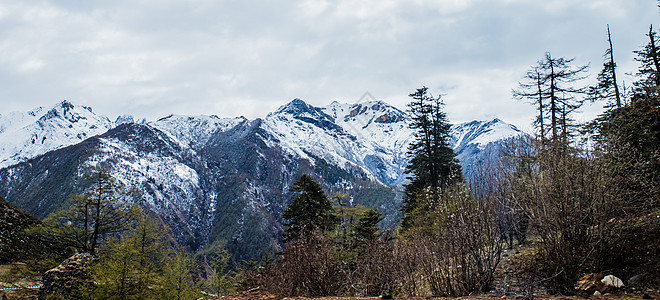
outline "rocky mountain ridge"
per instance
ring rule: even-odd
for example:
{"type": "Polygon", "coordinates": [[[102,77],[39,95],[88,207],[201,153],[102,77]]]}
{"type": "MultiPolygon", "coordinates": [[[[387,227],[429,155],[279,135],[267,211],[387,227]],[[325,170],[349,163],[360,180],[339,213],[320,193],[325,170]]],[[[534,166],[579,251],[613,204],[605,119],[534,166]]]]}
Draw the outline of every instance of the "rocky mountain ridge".
{"type": "MultiPolygon", "coordinates": [[[[351,203],[377,208],[385,213],[387,224],[396,224],[401,197],[400,188],[404,184],[407,146],[413,138],[407,114],[381,101],[347,104],[334,103],[322,108],[311,106],[298,98],[262,119],[222,118],[214,116],[169,116],[153,122],[135,122],[126,116],[112,123],[106,118],[93,115],[91,109],[78,107],[66,101],[56,105],[42,131],[29,132],[34,126],[27,117],[18,118],[25,126],[17,130],[19,122],[9,117],[0,119],[14,133],[23,131],[24,137],[20,141],[27,141],[29,151],[3,156],[4,168],[0,169],[0,195],[40,218],[66,204],[67,197],[84,189],[76,179],[85,170],[98,165],[108,166],[114,177],[126,186],[139,191],[138,201],[158,214],[172,229],[178,241],[193,248],[216,242],[227,247],[239,258],[253,258],[280,245],[281,213],[288,204],[292,196],[287,187],[303,173],[311,174],[322,183],[328,193],[349,193],[351,203]],[[47,140],[61,136],[58,148],[54,142],[49,147],[29,148],[32,143],[27,137],[48,132],[47,140]],[[97,129],[104,132],[80,141],[79,136],[92,135],[97,129]],[[25,161],[9,167],[11,159],[25,161]],[[27,157],[28,152],[36,154],[33,158],[27,157]],[[67,130],[79,130],[76,135],[67,130]]],[[[481,150],[505,138],[521,134],[515,127],[496,119],[489,122],[476,121],[457,125],[455,148],[461,160],[478,159],[481,150]]],[[[0,132],[0,139],[8,137],[0,132]]]]}

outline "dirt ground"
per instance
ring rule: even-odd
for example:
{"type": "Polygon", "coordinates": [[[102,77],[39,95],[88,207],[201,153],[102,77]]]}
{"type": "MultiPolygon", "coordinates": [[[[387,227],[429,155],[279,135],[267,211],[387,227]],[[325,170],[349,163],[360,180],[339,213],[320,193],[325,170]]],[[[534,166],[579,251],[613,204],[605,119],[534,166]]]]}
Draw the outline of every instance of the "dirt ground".
{"type": "MultiPolygon", "coordinates": [[[[660,293],[654,292],[640,293],[622,293],[599,296],[563,296],[542,294],[526,295],[513,295],[503,296],[495,293],[491,294],[453,298],[437,298],[425,297],[403,298],[396,298],[394,299],[413,300],[427,300],[431,299],[444,300],[582,300],[586,299],[601,300],[636,300],[651,299],[660,300],[660,293]]],[[[277,296],[262,290],[254,290],[247,292],[241,292],[228,296],[213,298],[209,300],[379,300],[382,298],[376,297],[325,297],[317,298],[289,297],[277,296]]],[[[0,299],[37,299],[38,290],[15,290],[13,291],[0,291],[0,299]]]]}
{"type": "MultiPolygon", "coordinates": [[[[660,294],[651,292],[645,293],[622,293],[599,296],[563,296],[542,294],[524,295],[513,295],[503,296],[495,293],[490,294],[452,298],[412,297],[414,298],[395,298],[395,299],[418,300],[436,299],[441,300],[500,300],[504,299],[521,300],[576,300],[591,299],[598,300],[602,299],[607,300],[632,300],[651,299],[660,300],[660,294]]],[[[260,290],[252,290],[254,291],[242,292],[233,295],[215,298],[212,300],[305,300],[311,298],[295,297],[285,297],[274,295],[266,291],[260,290]]],[[[378,297],[354,297],[350,298],[344,297],[322,297],[320,298],[312,298],[315,300],[371,300],[382,299],[378,297]]]]}

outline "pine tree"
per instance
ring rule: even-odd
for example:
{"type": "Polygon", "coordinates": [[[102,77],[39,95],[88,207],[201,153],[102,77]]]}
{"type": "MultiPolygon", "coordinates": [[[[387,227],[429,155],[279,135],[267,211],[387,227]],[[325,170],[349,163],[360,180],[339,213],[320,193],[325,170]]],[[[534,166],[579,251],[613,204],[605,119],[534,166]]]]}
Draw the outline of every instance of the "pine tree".
{"type": "Polygon", "coordinates": [[[598,76],[598,84],[589,88],[588,92],[589,98],[592,102],[597,101],[606,101],[606,107],[615,107],[620,108],[622,105],[622,98],[617,81],[616,72],[616,65],[613,53],[613,45],[609,25],[607,26],[608,42],[609,46],[604,55],[605,59],[602,70],[598,76]]]}
{"type": "Polygon", "coordinates": [[[359,219],[357,219],[356,223],[352,231],[353,238],[355,242],[358,247],[367,245],[377,240],[380,236],[379,229],[377,225],[383,218],[382,213],[375,209],[370,209],[365,211],[359,219]]]}
{"type": "Polygon", "coordinates": [[[658,93],[657,88],[660,84],[660,50],[658,47],[658,40],[657,33],[653,31],[652,25],[651,24],[648,35],[649,43],[641,50],[633,52],[639,56],[635,60],[641,63],[641,66],[637,74],[641,79],[635,83],[635,85],[639,91],[650,95],[658,93]]]}
{"type": "Polygon", "coordinates": [[[313,180],[311,176],[304,174],[295,182],[290,190],[298,193],[294,198],[291,204],[287,207],[283,213],[282,218],[286,220],[284,224],[287,226],[283,235],[285,241],[290,241],[295,240],[299,237],[306,231],[312,231],[317,230],[322,232],[326,232],[332,229],[337,223],[338,219],[334,212],[331,202],[322,189],[321,185],[313,180]]]}
{"type": "Polygon", "coordinates": [[[423,87],[409,95],[412,99],[408,106],[412,117],[410,128],[415,130],[415,140],[410,144],[408,154],[412,157],[406,169],[406,173],[409,174],[410,183],[405,186],[405,198],[401,210],[404,214],[402,221],[402,228],[407,229],[411,227],[412,223],[411,214],[419,207],[418,198],[424,189],[450,186],[455,183],[462,181],[461,168],[456,159],[454,151],[449,145],[451,125],[442,109],[443,103],[440,96],[436,98],[429,94],[427,87],[423,87]]]}

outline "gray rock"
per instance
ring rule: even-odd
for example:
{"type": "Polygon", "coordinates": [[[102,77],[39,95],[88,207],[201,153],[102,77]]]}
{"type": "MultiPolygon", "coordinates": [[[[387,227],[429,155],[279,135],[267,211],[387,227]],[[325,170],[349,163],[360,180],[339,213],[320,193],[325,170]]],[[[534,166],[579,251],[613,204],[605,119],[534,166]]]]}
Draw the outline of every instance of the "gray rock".
{"type": "Polygon", "coordinates": [[[600,281],[607,286],[618,288],[620,288],[624,286],[624,284],[622,280],[617,277],[613,275],[607,275],[600,281]]]}
{"type": "Polygon", "coordinates": [[[630,286],[639,286],[642,284],[643,284],[644,279],[647,277],[648,273],[642,273],[633,276],[629,278],[627,284],[630,286]]]}
{"type": "Polygon", "coordinates": [[[89,269],[94,259],[89,253],[84,253],[80,254],[76,254],[67,259],[57,267],[47,271],[42,278],[42,286],[39,295],[39,299],[62,298],[68,298],[74,295],[78,288],[86,284],[91,282],[89,269]]]}

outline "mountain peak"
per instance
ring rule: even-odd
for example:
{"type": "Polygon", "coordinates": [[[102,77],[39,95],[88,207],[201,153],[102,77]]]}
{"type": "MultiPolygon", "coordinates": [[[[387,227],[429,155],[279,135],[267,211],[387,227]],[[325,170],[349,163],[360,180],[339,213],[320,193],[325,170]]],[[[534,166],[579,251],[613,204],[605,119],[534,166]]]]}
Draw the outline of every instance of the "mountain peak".
{"type": "Polygon", "coordinates": [[[112,123],[106,117],[95,115],[90,108],[83,106],[77,106],[67,100],[62,100],[49,108],[38,108],[25,112],[18,112],[10,114],[6,120],[0,120],[0,142],[3,146],[0,150],[0,168],[5,167],[62,147],[78,143],[89,137],[103,133],[112,127],[112,123]]]}
{"type": "Polygon", "coordinates": [[[452,126],[452,130],[454,133],[453,141],[452,141],[455,150],[466,146],[470,144],[475,144],[483,147],[489,143],[519,135],[523,133],[513,125],[507,123],[497,118],[488,121],[476,120],[459,124],[452,126]]]}
{"type": "Polygon", "coordinates": [[[71,109],[75,107],[71,102],[65,99],[64,100],[57,104],[56,106],[59,106],[65,109],[71,108],[71,109]]]}
{"type": "Polygon", "coordinates": [[[274,114],[287,113],[294,115],[297,115],[307,113],[318,113],[318,109],[308,104],[304,101],[298,98],[296,98],[287,104],[280,107],[274,114]]]}

